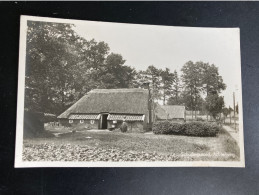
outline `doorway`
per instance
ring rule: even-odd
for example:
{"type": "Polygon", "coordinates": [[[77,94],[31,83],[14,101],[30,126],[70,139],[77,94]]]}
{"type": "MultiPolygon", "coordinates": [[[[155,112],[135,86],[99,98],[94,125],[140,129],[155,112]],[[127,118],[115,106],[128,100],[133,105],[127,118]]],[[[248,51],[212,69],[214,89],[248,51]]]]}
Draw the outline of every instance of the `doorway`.
{"type": "Polygon", "coordinates": [[[101,119],[100,124],[100,129],[107,129],[108,125],[107,127],[107,120],[108,114],[101,114],[101,118],[99,119],[101,119]]]}

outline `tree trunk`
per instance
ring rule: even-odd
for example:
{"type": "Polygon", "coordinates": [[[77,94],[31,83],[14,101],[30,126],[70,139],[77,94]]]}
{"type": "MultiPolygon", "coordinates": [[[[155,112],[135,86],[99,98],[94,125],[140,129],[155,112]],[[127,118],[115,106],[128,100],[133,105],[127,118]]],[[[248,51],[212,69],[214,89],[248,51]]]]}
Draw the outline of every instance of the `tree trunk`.
{"type": "Polygon", "coordinates": [[[195,97],[195,120],[197,120],[197,97],[195,97]]]}
{"type": "Polygon", "coordinates": [[[165,91],[164,89],[163,100],[163,105],[165,105],[165,101],[166,99],[165,95],[165,91]]]}
{"type": "Polygon", "coordinates": [[[179,104],[178,101],[178,89],[176,89],[175,98],[177,106],[179,104]]]}
{"type": "Polygon", "coordinates": [[[43,86],[42,92],[40,96],[41,96],[40,106],[39,111],[45,113],[48,108],[48,94],[47,96],[48,92],[47,94],[47,89],[43,86]]]}

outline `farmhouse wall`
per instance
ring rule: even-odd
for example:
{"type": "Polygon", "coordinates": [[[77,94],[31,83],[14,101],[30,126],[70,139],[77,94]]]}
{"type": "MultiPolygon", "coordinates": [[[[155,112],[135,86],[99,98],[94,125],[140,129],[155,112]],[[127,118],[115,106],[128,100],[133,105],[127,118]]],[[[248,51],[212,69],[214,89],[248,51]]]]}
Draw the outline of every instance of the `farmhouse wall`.
{"type": "Polygon", "coordinates": [[[78,126],[83,127],[86,129],[98,129],[99,125],[99,120],[92,120],[86,119],[85,118],[84,123],[80,123],[80,120],[78,119],[73,119],[73,123],[69,123],[69,119],[60,119],[59,121],[62,126],[70,127],[74,127],[78,126]]]}
{"type": "Polygon", "coordinates": [[[71,127],[71,124],[69,124],[69,120],[67,119],[59,119],[59,122],[61,126],[70,127],[71,127]]]}
{"type": "MultiPolygon", "coordinates": [[[[145,132],[146,130],[146,126],[145,122],[139,121],[128,121],[126,122],[128,126],[128,132],[145,132]]],[[[108,121],[108,129],[111,128],[120,128],[121,124],[122,126],[123,121],[117,121],[117,123],[113,123],[113,121],[108,121]]]]}

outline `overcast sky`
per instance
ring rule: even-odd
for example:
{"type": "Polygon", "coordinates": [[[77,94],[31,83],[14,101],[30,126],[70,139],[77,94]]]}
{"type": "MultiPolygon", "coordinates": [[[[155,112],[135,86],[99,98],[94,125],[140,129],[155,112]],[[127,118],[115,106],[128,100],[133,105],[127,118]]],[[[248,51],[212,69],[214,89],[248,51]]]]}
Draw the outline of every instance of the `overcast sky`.
{"type": "Polygon", "coordinates": [[[177,70],[180,74],[180,69],[186,62],[190,60],[194,62],[199,61],[207,62],[211,64],[215,64],[219,68],[219,72],[227,86],[227,89],[221,94],[225,97],[226,106],[233,106],[233,92],[236,92],[237,99],[239,98],[238,93],[240,93],[240,52],[239,29],[235,28],[200,28],[180,27],[158,26],[114,23],[85,21],[83,22],[76,22],[75,31],[80,35],[88,40],[93,39],[106,42],[109,46],[111,51],[112,52],[121,54],[126,61],[126,65],[132,66],[138,70],[145,70],[150,64],[163,69],[167,67],[172,71],[177,70]]]}

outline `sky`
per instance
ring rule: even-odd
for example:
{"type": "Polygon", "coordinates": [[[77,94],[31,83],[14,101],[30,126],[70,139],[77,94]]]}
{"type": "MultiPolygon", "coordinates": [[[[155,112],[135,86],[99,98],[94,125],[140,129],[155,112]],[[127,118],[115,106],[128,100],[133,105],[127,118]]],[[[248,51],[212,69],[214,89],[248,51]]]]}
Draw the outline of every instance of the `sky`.
{"type": "Polygon", "coordinates": [[[111,52],[121,54],[126,61],[125,64],[133,67],[138,70],[145,70],[150,65],[163,69],[168,68],[172,71],[176,70],[180,73],[181,67],[188,61],[202,61],[207,63],[214,64],[219,68],[219,73],[223,78],[224,83],[226,83],[227,89],[222,94],[224,97],[225,105],[233,107],[233,92],[235,92],[236,102],[241,101],[241,73],[239,28],[209,28],[187,27],[179,27],[150,25],[128,24],[103,22],[83,21],[76,21],[74,30],[81,36],[88,40],[93,39],[97,41],[103,41],[108,43],[111,52]]]}

